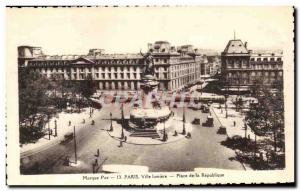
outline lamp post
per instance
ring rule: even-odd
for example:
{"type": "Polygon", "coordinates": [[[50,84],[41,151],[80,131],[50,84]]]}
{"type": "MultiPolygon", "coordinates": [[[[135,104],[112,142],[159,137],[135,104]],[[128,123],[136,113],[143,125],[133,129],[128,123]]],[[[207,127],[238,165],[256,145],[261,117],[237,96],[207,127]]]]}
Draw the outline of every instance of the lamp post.
{"type": "Polygon", "coordinates": [[[125,123],[124,122],[124,113],[123,108],[123,104],[122,102],[121,109],[121,120],[122,120],[121,124],[122,128],[121,133],[121,139],[125,138],[124,137],[124,131],[123,127],[125,123]]]}
{"type": "Polygon", "coordinates": [[[113,131],[112,118],[112,113],[110,111],[110,119],[111,123],[110,127],[110,131],[113,131]]]}
{"type": "Polygon", "coordinates": [[[247,138],[247,128],[248,128],[246,123],[244,119],[243,121],[244,121],[245,135],[245,141],[247,138]]]}
{"type": "Polygon", "coordinates": [[[167,140],[165,126],[165,122],[164,120],[164,125],[163,138],[164,143],[166,140],[167,140]]]}
{"type": "Polygon", "coordinates": [[[185,115],[185,109],[183,106],[183,129],[182,134],[185,135],[186,134],[185,123],[186,122],[185,115]]]}
{"type": "Polygon", "coordinates": [[[54,123],[55,123],[54,131],[55,129],[54,133],[55,131],[55,135],[54,135],[56,138],[57,134],[57,121],[55,119],[54,123]]]}
{"type": "Polygon", "coordinates": [[[228,88],[227,86],[227,91],[225,95],[225,117],[228,118],[228,110],[227,101],[229,96],[228,93],[228,88]]]}
{"type": "Polygon", "coordinates": [[[75,164],[77,164],[77,151],[76,140],[76,136],[75,132],[76,134],[75,130],[75,126],[74,125],[74,130],[73,135],[74,133],[73,137],[74,135],[74,146],[75,160],[75,164]]]}
{"type": "Polygon", "coordinates": [[[48,131],[49,141],[51,139],[51,135],[50,124],[50,114],[48,114],[47,118],[48,116],[48,131]]]}

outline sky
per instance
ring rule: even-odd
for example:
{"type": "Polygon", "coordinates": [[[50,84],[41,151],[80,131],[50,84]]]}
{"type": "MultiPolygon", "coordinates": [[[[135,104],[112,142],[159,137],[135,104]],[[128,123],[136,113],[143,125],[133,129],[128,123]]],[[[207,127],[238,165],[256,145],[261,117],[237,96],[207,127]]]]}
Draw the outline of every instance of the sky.
{"type": "Polygon", "coordinates": [[[234,38],[234,30],[237,38],[248,42],[249,49],[261,48],[262,49],[283,49],[292,36],[292,7],[170,7],[135,7],[125,8],[127,7],[103,8],[24,8],[20,9],[14,8],[7,8],[6,13],[6,24],[7,46],[10,48],[16,48],[21,45],[29,45],[42,47],[45,54],[53,55],[58,54],[87,54],[89,49],[94,48],[98,48],[105,49],[105,53],[134,53],[140,50],[147,51],[147,43],[152,43],[159,40],[165,40],[176,46],[187,44],[191,44],[200,49],[214,49],[218,51],[223,51],[229,40],[234,38]]]}

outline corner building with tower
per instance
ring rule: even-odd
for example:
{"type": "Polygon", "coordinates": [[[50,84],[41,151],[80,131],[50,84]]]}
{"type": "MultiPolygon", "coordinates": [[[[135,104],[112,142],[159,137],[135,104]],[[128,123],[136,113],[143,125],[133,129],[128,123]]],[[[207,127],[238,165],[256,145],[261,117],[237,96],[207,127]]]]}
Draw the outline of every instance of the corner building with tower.
{"type": "Polygon", "coordinates": [[[283,55],[282,51],[277,51],[273,52],[267,51],[258,51],[248,50],[247,42],[243,43],[241,39],[233,39],[228,42],[224,50],[221,54],[221,73],[223,82],[225,85],[223,88],[229,91],[249,91],[250,87],[258,83],[262,85],[270,86],[275,83],[282,82],[283,80],[283,55]]]}

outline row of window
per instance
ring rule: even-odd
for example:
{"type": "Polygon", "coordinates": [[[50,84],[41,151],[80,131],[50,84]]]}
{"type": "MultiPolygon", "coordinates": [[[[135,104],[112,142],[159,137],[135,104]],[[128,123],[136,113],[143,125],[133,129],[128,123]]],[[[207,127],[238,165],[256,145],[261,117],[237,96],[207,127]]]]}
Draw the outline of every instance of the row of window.
{"type": "MultiPolygon", "coordinates": [[[[129,73],[125,74],[122,73],[118,75],[115,73],[116,74],[106,73],[108,74],[102,73],[95,73],[94,76],[95,79],[131,79],[135,80],[136,79],[140,79],[140,76],[142,75],[138,75],[135,73],[134,72],[131,76],[129,73]]],[[[155,73],[156,78],[159,79],[168,79],[168,74],[166,73],[155,73]]],[[[92,77],[91,72],[90,74],[80,73],[78,75],[78,79],[81,80],[81,79],[85,79],[88,77],[92,77]]],[[[77,75],[78,74],[75,73],[71,74],[72,79],[77,79],[77,75]]],[[[65,76],[68,78],[69,78],[69,75],[67,74],[62,74],[60,75],[65,76]]],[[[46,76],[50,78],[54,75],[52,74],[49,74],[46,76]]]]}
{"type": "MultiPolygon", "coordinates": [[[[30,66],[63,66],[69,64],[70,64],[74,61],[70,60],[58,60],[56,61],[31,61],[27,64],[30,66]]],[[[120,60],[114,59],[110,59],[108,60],[95,60],[94,62],[97,64],[138,64],[140,59],[128,59],[120,60]]]]}
{"type": "Polygon", "coordinates": [[[255,72],[254,71],[250,72],[245,72],[241,73],[237,72],[233,73],[229,72],[228,75],[228,77],[241,78],[246,78],[250,76],[251,73],[251,76],[275,76],[277,75],[282,76],[282,71],[278,72],[279,73],[275,72],[263,72],[259,71],[255,72]]]}
{"type": "MultiPolygon", "coordinates": [[[[255,82],[255,78],[251,79],[253,80],[249,79],[228,79],[229,84],[234,85],[246,85],[253,84],[255,82]]],[[[270,84],[276,81],[278,79],[274,78],[265,78],[264,80],[263,78],[263,83],[268,84],[270,84]]]]}
{"type": "Polygon", "coordinates": [[[275,63],[269,64],[255,64],[251,63],[250,68],[249,65],[233,64],[235,65],[229,64],[228,63],[227,68],[244,68],[259,69],[282,69],[282,64],[273,64],[275,63]]]}
{"type": "Polygon", "coordinates": [[[191,63],[193,64],[182,64],[171,66],[170,69],[171,71],[184,69],[189,68],[195,69],[194,68],[196,67],[194,66],[198,66],[194,64],[196,63],[191,63]]]}
{"type": "Polygon", "coordinates": [[[264,61],[280,61],[283,59],[280,57],[276,58],[272,57],[271,58],[265,57],[266,58],[256,57],[258,58],[253,57],[249,59],[251,60],[249,61],[259,61],[257,62],[264,61]]]}
{"type": "Polygon", "coordinates": [[[280,64],[251,64],[252,68],[255,69],[282,69],[282,65],[280,64]]]}

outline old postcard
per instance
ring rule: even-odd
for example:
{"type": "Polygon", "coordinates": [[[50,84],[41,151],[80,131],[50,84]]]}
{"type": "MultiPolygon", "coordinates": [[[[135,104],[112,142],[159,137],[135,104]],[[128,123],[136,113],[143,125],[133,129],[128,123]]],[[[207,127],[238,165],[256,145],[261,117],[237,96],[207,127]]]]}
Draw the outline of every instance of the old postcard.
{"type": "Polygon", "coordinates": [[[6,12],[6,71],[7,95],[6,99],[7,121],[7,185],[164,185],[247,184],[294,183],[294,24],[294,7],[206,7],[194,6],[170,7],[7,7],[6,12]]]}

